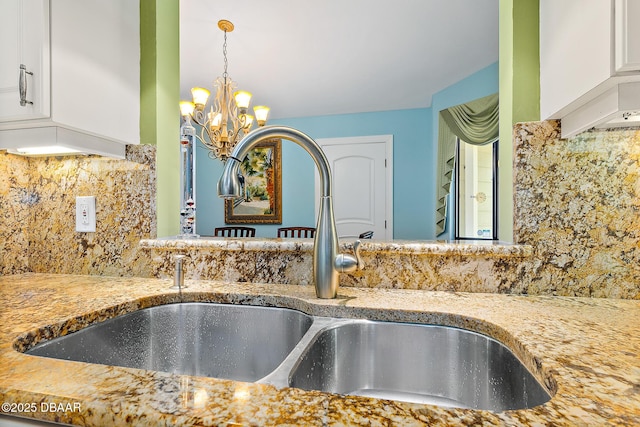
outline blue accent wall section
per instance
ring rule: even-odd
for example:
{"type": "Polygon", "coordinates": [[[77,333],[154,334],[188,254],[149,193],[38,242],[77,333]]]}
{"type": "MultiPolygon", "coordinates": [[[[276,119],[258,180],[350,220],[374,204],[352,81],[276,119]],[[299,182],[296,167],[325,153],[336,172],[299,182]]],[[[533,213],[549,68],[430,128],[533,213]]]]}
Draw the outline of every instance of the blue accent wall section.
{"type": "MultiPolygon", "coordinates": [[[[391,134],[394,138],[394,239],[435,239],[435,186],[437,151],[437,114],[442,109],[497,92],[498,68],[496,63],[433,96],[433,106],[428,108],[271,120],[270,124],[286,125],[300,130],[315,139],[391,134]]],[[[275,237],[277,228],[281,226],[315,226],[314,174],[315,166],[308,154],[293,142],[283,140],[282,149],[283,166],[282,171],[283,225],[255,225],[258,237],[275,237]]],[[[208,158],[206,150],[198,143],[196,175],[197,232],[202,235],[212,235],[215,226],[224,226],[223,201],[216,196],[216,184],[222,170],[222,162],[208,158]]],[[[334,182],[333,185],[349,185],[334,182]]]]}
{"type": "MultiPolygon", "coordinates": [[[[429,158],[429,137],[431,130],[430,108],[402,110],[279,120],[274,123],[295,127],[315,139],[390,134],[394,136],[394,225],[394,239],[406,239],[411,237],[423,239],[429,236],[428,223],[425,219],[428,200],[420,193],[429,191],[429,184],[420,181],[426,167],[434,161],[429,158]]],[[[298,177],[303,187],[299,189],[306,198],[299,203],[314,207],[314,164],[308,155],[300,149],[301,157],[296,161],[305,162],[305,175],[298,177]]],[[[334,181],[333,185],[348,185],[348,183],[338,183],[334,181]]],[[[283,224],[287,222],[283,216],[283,224]]],[[[304,209],[300,206],[294,209],[304,209]]]]}
{"type": "Polygon", "coordinates": [[[204,148],[200,142],[197,142],[195,151],[196,165],[195,182],[196,204],[196,233],[205,236],[212,236],[215,227],[224,226],[224,201],[217,196],[217,182],[222,173],[223,167],[223,162],[208,157],[208,150],[204,148]]]}

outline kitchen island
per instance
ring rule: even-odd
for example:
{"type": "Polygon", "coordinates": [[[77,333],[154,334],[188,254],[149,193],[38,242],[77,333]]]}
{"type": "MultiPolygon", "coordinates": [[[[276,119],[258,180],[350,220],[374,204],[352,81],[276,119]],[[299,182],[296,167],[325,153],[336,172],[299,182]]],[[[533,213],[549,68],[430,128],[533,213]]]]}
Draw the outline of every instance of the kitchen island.
{"type": "Polygon", "coordinates": [[[629,300],[390,289],[341,287],[335,300],[316,299],[313,287],[302,285],[238,283],[212,280],[188,280],[182,293],[170,289],[172,280],[30,273],[0,277],[0,400],[3,414],[77,425],[101,426],[124,425],[198,425],[286,425],[295,426],[354,425],[639,425],[640,417],[640,301],[629,300]],[[250,383],[36,357],[20,353],[41,340],[75,331],[92,323],[146,307],[181,301],[203,301],[285,307],[314,315],[447,325],[472,330],[492,337],[510,348],[552,395],[551,401],[533,408],[498,413],[342,395],[250,383]]]}

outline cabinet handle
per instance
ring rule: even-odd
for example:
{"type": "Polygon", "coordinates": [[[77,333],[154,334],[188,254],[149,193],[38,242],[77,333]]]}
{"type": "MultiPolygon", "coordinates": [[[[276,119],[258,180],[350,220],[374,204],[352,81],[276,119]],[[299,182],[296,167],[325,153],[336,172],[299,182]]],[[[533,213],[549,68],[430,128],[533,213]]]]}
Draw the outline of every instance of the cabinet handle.
{"type": "Polygon", "coordinates": [[[33,102],[26,100],[27,92],[27,81],[26,74],[33,75],[33,73],[26,70],[26,66],[24,64],[20,64],[19,87],[20,101],[20,105],[25,106],[28,104],[33,105],[33,102]]]}

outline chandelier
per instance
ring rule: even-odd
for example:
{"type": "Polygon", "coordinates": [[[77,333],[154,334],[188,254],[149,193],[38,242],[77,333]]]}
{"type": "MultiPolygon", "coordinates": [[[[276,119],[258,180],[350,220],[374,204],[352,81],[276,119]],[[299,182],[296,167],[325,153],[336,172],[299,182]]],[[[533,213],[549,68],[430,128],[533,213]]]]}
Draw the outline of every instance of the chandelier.
{"type": "MultiPolygon", "coordinates": [[[[184,101],[180,102],[181,115],[188,121],[192,120],[201,127],[200,135],[195,135],[209,151],[209,156],[224,161],[229,157],[233,148],[242,137],[250,132],[254,120],[254,116],[247,114],[252,94],[246,91],[235,91],[237,85],[229,76],[227,70],[228,65],[227,54],[227,33],[233,31],[234,26],[229,20],[220,20],[217,25],[224,33],[223,55],[224,59],[224,73],[214,81],[216,92],[215,98],[209,112],[205,109],[210,93],[207,89],[196,87],[191,89],[193,101],[184,101]]],[[[265,106],[254,106],[255,119],[259,127],[265,126],[270,109],[265,106]]]]}

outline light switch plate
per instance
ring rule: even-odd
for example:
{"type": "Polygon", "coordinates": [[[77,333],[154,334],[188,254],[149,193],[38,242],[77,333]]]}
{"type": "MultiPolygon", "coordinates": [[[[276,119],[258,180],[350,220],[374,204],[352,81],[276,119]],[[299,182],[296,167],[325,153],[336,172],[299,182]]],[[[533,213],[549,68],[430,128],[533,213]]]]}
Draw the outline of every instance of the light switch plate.
{"type": "Polygon", "coordinates": [[[96,219],[95,196],[76,196],[76,232],[96,232],[96,219]]]}

